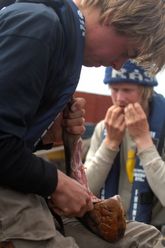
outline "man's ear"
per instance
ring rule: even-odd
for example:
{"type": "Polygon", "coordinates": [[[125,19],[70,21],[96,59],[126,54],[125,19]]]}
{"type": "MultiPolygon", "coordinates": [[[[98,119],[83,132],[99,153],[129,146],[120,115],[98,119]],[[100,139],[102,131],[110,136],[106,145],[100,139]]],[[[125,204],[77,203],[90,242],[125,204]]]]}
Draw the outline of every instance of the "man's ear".
{"type": "Polygon", "coordinates": [[[106,17],[102,23],[102,25],[107,26],[107,27],[111,25],[111,20],[110,15],[106,17]]]}

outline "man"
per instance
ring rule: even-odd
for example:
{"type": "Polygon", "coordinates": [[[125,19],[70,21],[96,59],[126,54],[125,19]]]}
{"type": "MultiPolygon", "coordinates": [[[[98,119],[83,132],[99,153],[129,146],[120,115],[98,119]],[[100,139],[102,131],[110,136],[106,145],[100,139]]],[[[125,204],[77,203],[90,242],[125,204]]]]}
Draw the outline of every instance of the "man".
{"type": "MultiPolygon", "coordinates": [[[[155,247],[156,237],[148,241],[149,234],[146,228],[144,234],[143,232],[145,225],[139,222],[151,223],[160,229],[165,223],[165,201],[164,197],[165,175],[165,163],[159,154],[164,158],[164,150],[165,130],[164,126],[165,120],[165,115],[164,110],[165,104],[165,100],[163,96],[155,93],[152,88],[157,85],[156,79],[149,77],[144,69],[129,61],[118,71],[110,67],[106,69],[104,81],[110,88],[113,105],[108,109],[104,120],[97,124],[91,140],[90,148],[87,154],[85,165],[87,172],[89,186],[93,193],[103,199],[108,198],[116,194],[121,196],[126,212],[126,216],[128,220],[127,225],[125,237],[114,245],[110,245],[103,241],[101,241],[92,234],[85,234],[85,230],[82,226],[82,234],[86,235],[91,247],[126,247],[155,247]]],[[[66,225],[67,233],[74,235],[77,240],[77,244],[81,243],[81,239],[78,238],[78,233],[81,233],[81,228],[78,224],[79,231],[74,234],[72,225],[66,225]]]]}
{"type": "MultiPolygon", "coordinates": [[[[46,133],[46,129],[53,125],[54,120],[70,100],[76,88],[78,82],[82,64],[89,66],[112,66],[118,69],[129,58],[135,58],[145,65],[151,61],[151,69],[156,72],[164,66],[164,32],[165,21],[163,1],[154,0],[151,4],[149,0],[141,1],[119,1],[115,4],[111,1],[82,1],[78,0],[70,1],[55,0],[49,1],[33,1],[19,1],[0,10],[0,83],[1,87],[0,96],[0,144],[1,148],[0,161],[1,166],[0,173],[0,190],[1,198],[0,202],[1,224],[0,241],[10,240],[16,248],[25,247],[77,247],[73,241],[63,237],[55,229],[52,217],[46,204],[44,198],[50,198],[53,206],[57,213],[61,213],[66,216],[81,216],[93,207],[88,192],[80,185],[55,168],[52,164],[34,156],[32,152],[42,147],[42,139],[46,133]],[[128,7],[130,12],[124,14],[128,7]]],[[[74,99],[70,104],[69,111],[64,113],[64,125],[70,133],[80,133],[84,130],[83,126],[84,104],[74,99]]]]}

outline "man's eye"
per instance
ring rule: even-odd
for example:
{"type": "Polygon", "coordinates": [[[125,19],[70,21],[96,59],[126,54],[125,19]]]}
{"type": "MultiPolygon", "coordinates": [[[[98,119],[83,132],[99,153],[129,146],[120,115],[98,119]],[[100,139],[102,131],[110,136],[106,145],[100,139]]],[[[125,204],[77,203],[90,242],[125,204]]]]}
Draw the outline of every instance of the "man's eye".
{"type": "Polygon", "coordinates": [[[129,56],[129,59],[133,59],[137,58],[138,55],[137,54],[133,54],[129,56]]]}
{"type": "Polygon", "coordinates": [[[129,57],[130,59],[134,59],[138,57],[140,52],[137,50],[135,50],[129,53],[129,57]]]}
{"type": "Polygon", "coordinates": [[[129,59],[130,58],[127,52],[126,52],[122,54],[122,57],[125,58],[129,59]]]}

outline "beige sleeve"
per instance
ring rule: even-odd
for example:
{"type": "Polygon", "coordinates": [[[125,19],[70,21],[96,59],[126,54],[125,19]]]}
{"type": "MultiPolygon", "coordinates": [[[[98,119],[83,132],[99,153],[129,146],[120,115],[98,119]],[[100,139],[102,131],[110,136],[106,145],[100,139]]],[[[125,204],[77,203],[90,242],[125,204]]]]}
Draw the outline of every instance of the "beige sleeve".
{"type": "Polygon", "coordinates": [[[161,157],[160,156],[155,146],[153,144],[153,146],[144,150],[139,151],[138,155],[140,159],[144,169],[148,182],[154,193],[160,201],[165,208],[165,192],[164,194],[165,186],[165,163],[161,157]]]}
{"type": "Polygon", "coordinates": [[[88,181],[90,189],[95,195],[99,194],[100,190],[103,186],[109,172],[113,163],[114,159],[119,151],[113,151],[108,148],[104,142],[103,137],[104,122],[100,122],[96,127],[93,135],[91,139],[91,144],[86,158],[85,165],[88,181]]]}

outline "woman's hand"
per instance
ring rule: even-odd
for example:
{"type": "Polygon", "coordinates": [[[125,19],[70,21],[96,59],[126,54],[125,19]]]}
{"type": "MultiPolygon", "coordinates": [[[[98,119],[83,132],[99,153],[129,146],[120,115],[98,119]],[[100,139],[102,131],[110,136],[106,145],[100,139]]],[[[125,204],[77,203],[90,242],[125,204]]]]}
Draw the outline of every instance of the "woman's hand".
{"type": "Polygon", "coordinates": [[[149,147],[153,145],[153,143],[149,129],[149,125],[147,119],[147,117],[140,104],[138,103],[136,103],[132,104],[132,103],[125,107],[125,122],[128,129],[128,131],[130,135],[135,142],[139,150],[140,149],[144,149],[149,147]]]}
{"type": "Polygon", "coordinates": [[[123,108],[122,108],[118,106],[114,105],[110,107],[107,112],[104,120],[107,133],[105,139],[106,144],[107,144],[110,149],[118,149],[119,146],[123,138],[125,130],[125,120],[124,115],[123,108]]]}

